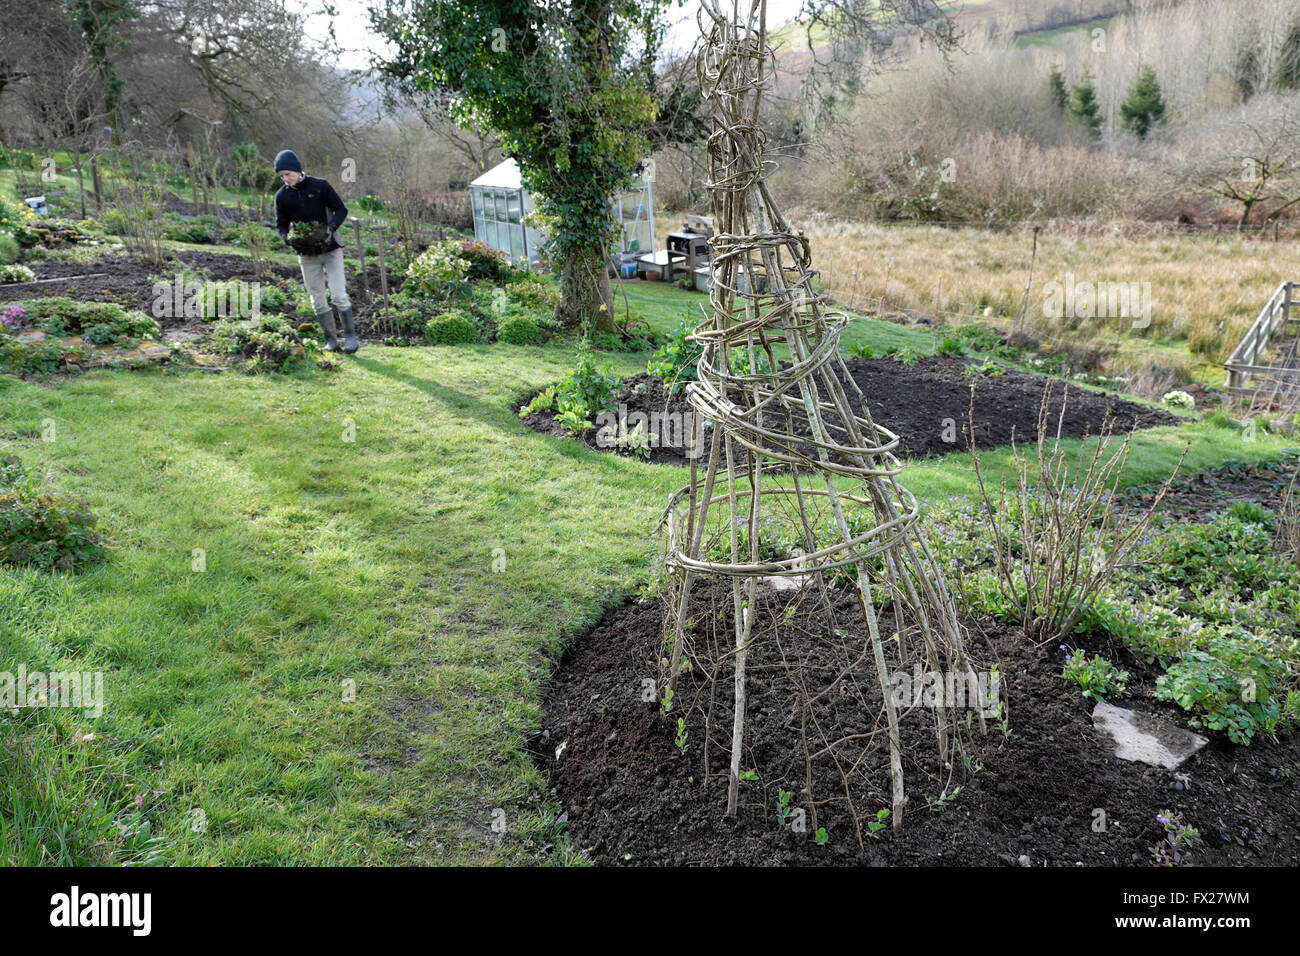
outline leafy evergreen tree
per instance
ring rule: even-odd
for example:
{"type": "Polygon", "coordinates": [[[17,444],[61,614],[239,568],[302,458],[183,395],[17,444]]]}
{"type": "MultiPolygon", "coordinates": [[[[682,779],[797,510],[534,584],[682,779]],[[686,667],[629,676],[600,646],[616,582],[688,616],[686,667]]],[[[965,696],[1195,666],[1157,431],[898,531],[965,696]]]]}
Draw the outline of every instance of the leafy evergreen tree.
{"type": "Polygon", "coordinates": [[[1094,133],[1100,132],[1101,119],[1095,89],[1091,77],[1085,74],[1079,83],[1071,86],[1071,99],[1067,107],[1067,112],[1073,122],[1084,126],[1094,133]]]}
{"type": "Polygon", "coordinates": [[[1165,106],[1159,86],[1157,82],[1154,69],[1149,65],[1142,68],[1126,99],[1121,105],[1120,109],[1123,126],[1135,132],[1140,138],[1145,137],[1153,125],[1164,120],[1165,106]]]}
{"type": "Polygon", "coordinates": [[[1064,77],[1059,67],[1054,64],[1050,70],[1048,80],[1049,91],[1052,100],[1056,105],[1058,109],[1064,112],[1068,106],[1069,96],[1064,77]]]}

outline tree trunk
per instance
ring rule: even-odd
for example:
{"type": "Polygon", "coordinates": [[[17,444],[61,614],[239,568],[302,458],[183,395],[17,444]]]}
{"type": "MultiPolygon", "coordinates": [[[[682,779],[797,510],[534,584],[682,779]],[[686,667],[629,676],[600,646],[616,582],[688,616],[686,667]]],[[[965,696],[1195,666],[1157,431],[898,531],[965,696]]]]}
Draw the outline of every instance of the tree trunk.
{"type": "Polygon", "coordinates": [[[92,178],[92,190],[95,198],[96,210],[102,212],[104,199],[103,199],[101,179],[97,161],[97,158],[92,151],[90,162],[92,178]]]}
{"type": "Polygon", "coordinates": [[[594,330],[613,333],[617,331],[614,320],[614,303],[603,249],[594,245],[573,250],[560,263],[560,296],[556,309],[556,317],[567,329],[584,330],[594,317],[594,330]]]}
{"type": "Polygon", "coordinates": [[[1243,231],[1247,224],[1251,212],[1256,201],[1254,199],[1243,201],[1244,210],[1237,226],[1237,232],[1243,231]]]}

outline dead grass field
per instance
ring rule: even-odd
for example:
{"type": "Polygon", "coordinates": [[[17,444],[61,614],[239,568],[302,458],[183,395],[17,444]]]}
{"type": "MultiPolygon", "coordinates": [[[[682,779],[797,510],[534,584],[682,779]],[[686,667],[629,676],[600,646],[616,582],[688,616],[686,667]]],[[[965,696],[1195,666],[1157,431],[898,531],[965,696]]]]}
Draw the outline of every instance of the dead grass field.
{"type": "MultiPolygon", "coordinates": [[[[1016,326],[1052,343],[1115,347],[1110,369],[1119,373],[1149,360],[1179,369],[1180,375],[1216,384],[1224,378],[1221,366],[1281,280],[1300,281],[1300,242],[1263,240],[1230,234],[1189,236],[1144,223],[1048,225],[1039,233],[1035,257],[1032,228],[1012,232],[916,225],[878,225],[803,216],[794,211],[790,220],[810,238],[814,267],[820,270],[827,290],[840,306],[904,320],[924,316],[943,324],[978,322],[1006,329],[1016,326]],[[1149,304],[1150,327],[1134,329],[1132,319],[1087,314],[1086,306],[1057,319],[1044,314],[1052,282],[1077,288],[1082,283],[1131,283],[1149,304]]],[[[680,214],[658,216],[659,245],[668,229],[681,227],[680,214]]]]}

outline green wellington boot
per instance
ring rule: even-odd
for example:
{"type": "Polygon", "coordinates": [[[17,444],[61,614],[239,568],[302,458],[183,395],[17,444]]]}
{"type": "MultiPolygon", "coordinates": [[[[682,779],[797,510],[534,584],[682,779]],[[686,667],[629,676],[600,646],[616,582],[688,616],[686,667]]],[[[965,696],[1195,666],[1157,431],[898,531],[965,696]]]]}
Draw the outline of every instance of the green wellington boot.
{"type": "Polygon", "coordinates": [[[315,317],[325,333],[326,339],[325,351],[339,351],[339,347],[336,339],[337,329],[332,309],[328,309],[322,312],[316,313],[315,317]]]}
{"type": "Polygon", "coordinates": [[[344,330],[344,342],[343,351],[348,354],[355,353],[359,346],[354,330],[353,311],[350,306],[338,308],[339,315],[342,317],[344,330]]]}

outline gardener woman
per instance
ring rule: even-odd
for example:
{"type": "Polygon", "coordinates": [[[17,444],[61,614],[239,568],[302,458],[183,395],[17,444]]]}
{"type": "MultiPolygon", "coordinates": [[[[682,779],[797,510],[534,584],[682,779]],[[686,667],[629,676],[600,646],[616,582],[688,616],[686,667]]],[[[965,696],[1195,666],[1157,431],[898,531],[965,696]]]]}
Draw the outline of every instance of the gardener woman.
{"type": "Polygon", "coordinates": [[[335,190],[325,179],[303,175],[300,160],[293,151],[285,149],[276,155],[273,167],[284,183],[275,196],[277,230],[282,238],[297,251],[300,267],[316,319],[326,334],[326,351],[338,351],[337,328],[330,302],[326,296],[326,283],[334,307],[343,320],[345,338],[343,352],[354,353],[358,347],[353,321],[353,314],[346,286],[342,247],[334,233],[346,221],[347,209],[335,190]],[[295,223],[307,224],[293,229],[295,223]]]}

